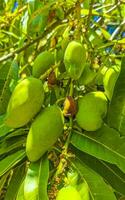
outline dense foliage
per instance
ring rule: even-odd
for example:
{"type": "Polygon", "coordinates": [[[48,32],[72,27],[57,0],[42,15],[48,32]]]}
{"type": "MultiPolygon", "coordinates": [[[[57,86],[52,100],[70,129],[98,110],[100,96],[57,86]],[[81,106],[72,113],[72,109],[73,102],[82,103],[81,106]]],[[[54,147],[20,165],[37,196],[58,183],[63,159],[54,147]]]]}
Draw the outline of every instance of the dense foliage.
{"type": "Polygon", "coordinates": [[[70,200],[125,200],[125,0],[30,0],[0,0],[0,200],[70,200]]]}

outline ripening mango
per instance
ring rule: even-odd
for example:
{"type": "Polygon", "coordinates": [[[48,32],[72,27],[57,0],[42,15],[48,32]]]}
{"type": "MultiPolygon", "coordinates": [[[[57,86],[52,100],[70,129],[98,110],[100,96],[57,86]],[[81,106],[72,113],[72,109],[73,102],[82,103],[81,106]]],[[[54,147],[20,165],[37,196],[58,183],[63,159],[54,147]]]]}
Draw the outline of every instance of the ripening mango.
{"type": "Polygon", "coordinates": [[[67,72],[71,78],[75,80],[79,79],[85,67],[86,57],[86,51],[84,47],[81,43],[74,41],[73,41],[69,43],[65,51],[64,58],[64,62],[66,69],[67,72]]]}
{"type": "Polygon", "coordinates": [[[38,78],[43,74],[53,65],[54,65],[54,56],[51,52],[47,51],[43,51],[45,52],[40,53],[36,58],[34,62],[34,63],[32,71],[32,75],[37,78],[38,78]]]}
{"type": "Polygon", "coordinates": [[[40,110],[44,100],[44,92],[43,85],[41,81],[35,78],[31,77],[27,78],[25,78],[25,79],[18,83],[13,92],[9,102],[8,105],[7,111],[7,115],[5,121],[5,122],[9,127],[16,128],[21,127],[27,124],[40,110]]]}
{"type": "Polygon", "coordinates": [[[88,131],[94,131],[100,128],[102,124],[103,120],[104,116],[105,117],[107,110],[107,99],[104,93],[99,91],[95,91],[97,92],[91,92],[87,94],[78,100],[78,111],[76,116],[76,120],[79,126],[85,130],[88,131]]]}
{"type": "Polygon", "coordinates": [[[28,134],[26,145],[26,152],[28,157],[30,161],[37,161],[56,141],[63,131],[63,115],[59,107],[55,105],[48,107],[43,109],[39,115],[36,118],[32,124],[28,134]]]}

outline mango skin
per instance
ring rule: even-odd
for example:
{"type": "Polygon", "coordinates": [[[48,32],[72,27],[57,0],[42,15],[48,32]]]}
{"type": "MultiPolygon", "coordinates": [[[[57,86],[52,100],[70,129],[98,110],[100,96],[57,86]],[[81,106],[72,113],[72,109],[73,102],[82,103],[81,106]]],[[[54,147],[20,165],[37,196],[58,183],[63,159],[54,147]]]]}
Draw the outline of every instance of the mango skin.
{"type": "Polygon", "coordinates": [[[32,71],[32,75],[37,78],[38,78],[43,74],[53,65],[54,65],[55,59],[54,61],[54,56],[51,52],[47,51],[43,51],[45,52],[40,53],[36,58],[34,62],[33,68],[32,71]]]}
{"type": "Polygon", "coordinates": [[[39,115],[36,118],[32,124],[28,134],[26,145],[26,152],[29,160],[33,162],[38,160],[57,140],[60,135],[62,134],[63,130],[64,122],[63,115],[59,107],[55,105],[48,107],[43,109],[39,115]]]}
{"type": "Polygon", "coordinates": [[[79,79],[85,67],[86,57],[86,52],[84,48],[81,43],[74,41],[73,41],[69,43],[65,51],[64,58],[64,65],[65,63],[66,70],[70,77],[75,80],[79,79]]]}
{"type": "Polygon", "coordinates": [[[88,131],[95,131],[100,128],[101,128],[103,120],[107,112],[107,99],[104,93],[99,91],[95,91],[97,92],[91,92],[87,94],[78,100],[78,111],[76,116],[76,120],[79,126],[85,130],[88,131]]]}
{"type": "Polygon", "coordinates": [[[109,100],[111,101],[112,98],[115,85],[116,82],[120,72],[120,68],[119,66],[115,66],[110,68],[106,71],[104,78],[103,79],[104,86],[105,92],[105,93],[109,100]]]}
{"type": "Polygon", "coordinates": [[[43,85],[41,81],[35,78],[31,77],[27,78],[18,83],[13,92],[10,99],[7,110],[7,115],[5,121],[6,125],[13,128],[18,128],[23,126],[27,124],[40,110],[44,100],[44,92],[43,85]]]}
{"type": "Polygon", "coordinates": [[[69,186],[65,187],[63,187],[58,193],[56,199],[57,200],[71,200],[69,199],[74,200],[81,200],[80,194],[78,192],[75,187],[69,186]]]}

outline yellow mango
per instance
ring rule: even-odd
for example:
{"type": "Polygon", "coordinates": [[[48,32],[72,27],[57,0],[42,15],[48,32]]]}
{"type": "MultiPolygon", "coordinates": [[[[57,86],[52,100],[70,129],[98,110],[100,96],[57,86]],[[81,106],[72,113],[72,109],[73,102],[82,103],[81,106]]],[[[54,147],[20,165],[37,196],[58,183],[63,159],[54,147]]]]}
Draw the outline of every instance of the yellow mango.
{"type": "Polygon", "coordinates": [[[36,58],[34,62],[33,68],[32,70],[32,74],[34,77],[38,78],[43,74],[53,65],[54,65],[54,56],[51,52],[47,51],[43,51],[45,52],[40,53],[36,58]]]}
{"type": "Polygon", "coordinates": [[[57,200],[71,200],[69,199],[74,200],[81,200],[80,194],[79,193],[76,189],[75,187],[71,186],[66,186],[68,187],[63,187],[58,193],[56,199],[57,200]]]}
{"type": "Polygon", "coordinates": [[[26,152],[28,157],[30,161],[37,161],[56,141],[63,131],[63,115],[59,107],[55,105],[48,107],[43,109],[39,115],[36,118],[32,124],[28,134],[26,145],[26,152]]]}
{"type": "Polygon", "coordinates": [[[86,57],[86,51],[84,47],[81,43],[74,41],[73,41],[69,43],[65,51],[64,58],[64,62],[66,69],[67,72],[71,78],[75,80],[79,79],[85,67],[86,57]]]}
{"type": "Polygon", "coordinates": [[[21,127],[27,124],[39,111],[40,110],[43,103],[44,98],[44,94],[43,85],[41,81],[35,78],[31,77],[27,78],[18,83],[13,92],[8,104],[7,112],[7,116],[6,117],[5,122],[9,127],[16,128],[21,127]]]}
{"type": "Polygon", "coordinates": [[[107,99],[104,93],[99,91],[95,91],[97,92],[91,92],[87,94],[78,100],[78,111],[76,116],[76,120],[79,126],[85,130],[88,131],[95,131],[100,128],[103,122],[103,118],[105,117],[107,110],[107,99]]]}

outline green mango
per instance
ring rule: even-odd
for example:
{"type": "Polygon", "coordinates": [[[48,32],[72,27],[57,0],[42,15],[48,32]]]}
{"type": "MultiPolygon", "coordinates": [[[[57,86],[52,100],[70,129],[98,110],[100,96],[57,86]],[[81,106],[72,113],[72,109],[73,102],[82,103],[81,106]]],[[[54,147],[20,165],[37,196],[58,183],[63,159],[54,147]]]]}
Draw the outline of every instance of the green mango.
{"type": "Polygon", "coordinates": [[[86,51],[82,44],[78,42],[74,41],[73,41],[69,43],[65,51],[64,56],[64,62],[66,69],[67,72],[71,78],[75,80],[79,79],[85,67],[86,57],[86,51]]]}
{"type": "Polygon", "coordinates": [[[116,82],[120,72],[120,67],[118,66],[114,66],[110,68],[106,71],[106,72],[104,76],[103,81],[104,85],[105,93],[109,100],[113,99],[112,98],[113,93],[115,85],[116,82]]]}
{"type": "Polygon", "coordinates": [[[6,125],[10,127],[15,128],[21,127],[27,124],[39,111],[40,110],[44,100],[44,92],[43,85],[41,81],[35,78],[31,77],[29,77],[19,82],[15,88],[13,92],[9,101],[7,109],[7,113],[5,121],[6,125]]]}
{"type": "Polygon", "coordinates": [[[57,141],[58,137],[62,134],[63,130],[63,123],[64,125],[63,115],[59,107],[55,105],[48,107],[43,109],[39,115],[36,118],[32,124],[28,134],[26,145],[26,152],[28,157],[30,161],[36,161],[57,141]]]}
{"type": "Polygon", "coordinates": [[[80,85],[86,85],[92,82],[95,78],[97,74],[96,72],[90,69],[90,64],[87,63],[85,66],[85,68],[81,76],[78,81],[80,85]]]}
{"type": "Polygon", "coordinates": [[[45,52],[40,53],[36,58],[34,61],[34,63],[32,71],[32,75],[37,78],[38,78],[43,74],[53,65],[54,65],[55,59],[54,61],[54,56],[51,52],[47,51],[43,51],[45,52]]]}
{"type": "Polygon", "coordinates": [[[68,187],[63,187],[58,193],[56,199],[57,200],[70,200],[68,199],[75,200],[81,200],[80,194],[79,193],[76,189],[75,187],[71,186],[66,186],[68,187]]]}
{"type": "Polygon", "coordinates": [[[95,131],[101,127],[103,120],[107,112],[107,99],[104,93],[99,91],[95,91],[97,92],[91,92],[87,94],[78,100],[78,111],[76,116],[76,120],[79,126],[85,130],[88,131],[95,131]]]}

